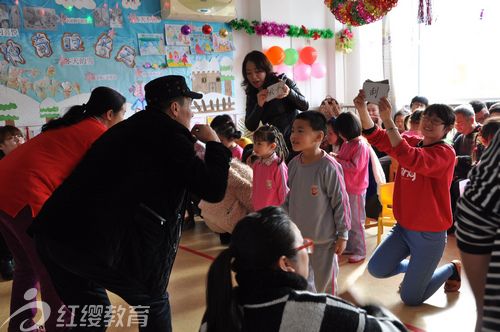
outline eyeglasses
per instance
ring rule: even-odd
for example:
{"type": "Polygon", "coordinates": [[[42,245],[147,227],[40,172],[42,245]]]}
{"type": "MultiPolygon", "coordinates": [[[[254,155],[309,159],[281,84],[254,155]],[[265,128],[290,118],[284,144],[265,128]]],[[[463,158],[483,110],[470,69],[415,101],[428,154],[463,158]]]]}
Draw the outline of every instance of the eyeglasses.
{"type": "Polygon", "coordinates": [[[431,122],[433,126],[434,125],[438,126],[439,125],[444,125],[444,122],[438,121],[440,120],[436,118],[432,118],[428,116],[424,115],[421,116],[421,121],[426,122],[431,122]]]}
{"type": "Polygon", "coordinates": [[[6,138],[6,140],[14,140],[16,138],[23,138],[25,137],[21,134],[16,134],[18,135],[14,135],[6,138]]]}
{"type": "Polygon", "coordinates": [[[312,239],[304,238],[303,245],[299,247],[292,250],[291,253],[294,253],[299,251],[303,249],[306,249],[306,251],[308,254],[312,254],[314,251],[314,247],[312,239]]]}
{"type": "Polygon", "coordinates": [[[480,123],[485,121],[490,115],[491,114],[487,113],[481,117],[476,119],[476,122],[480,122],[480,123]]]}

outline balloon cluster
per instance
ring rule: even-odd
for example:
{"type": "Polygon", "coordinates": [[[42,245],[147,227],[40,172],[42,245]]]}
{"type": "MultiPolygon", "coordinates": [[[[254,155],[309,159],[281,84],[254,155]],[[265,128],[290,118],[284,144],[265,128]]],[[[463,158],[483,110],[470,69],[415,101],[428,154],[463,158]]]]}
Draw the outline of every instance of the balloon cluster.
{"type": "Polygon", "coordinates": [[[295,65],[298,61],[300,59],[302,63],[296,66],[293,72],[294,79],[298,81],[305,81],[311,77],[318,78],[323,78],[326,73],[326,67],[322,64],[316,62],[317,56],[317,52],[314,47],[308,46],[304,47],[299,53],[295,49],[291,48],[284,50],[278,46],[273,46],[267,50],[266,55],[273,65],[276,66],[276,71],[281,74],[282,73],[290,77],[292,76],[292,70],[288,67],[295,65]]]}
{"type": "Polygon", "coordinates": [[[398,0],[325,0],[325,4],[339,21],[344,24],[351,26],[360,26],[374,22],[380,19],[388,13],[391,9],[397,5],[398,0]]]}

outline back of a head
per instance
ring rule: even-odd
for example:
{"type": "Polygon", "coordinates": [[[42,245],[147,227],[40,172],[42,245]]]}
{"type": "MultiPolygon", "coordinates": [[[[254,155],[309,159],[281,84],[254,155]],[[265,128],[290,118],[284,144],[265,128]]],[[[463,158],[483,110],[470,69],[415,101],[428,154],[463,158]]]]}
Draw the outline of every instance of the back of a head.
{"type": "Polygon", "coordinates": [[[307,121],[313,130],[314,131],[322,131],[326,137],[327,132],[327,120],[325,116],[321,113],[317,111],[312,110],[308,110],[308,111],[301,112],[296,116],[295,120],[299,120],[298,119],[307,121]]]}
{"type": "Polygon", "coordinates": [[[90,98],[86,104],[72,106],[62,117],[53,120],[49,122],[42,127],[42,131],[45,131],[73,125],[82,121],[83,120],[93,116],[102,116],[111,110],[116,114],[121,110],[126,101],[126,99],[118,92],[111,88],[102,86],[103,87],[98,87],[92,90],[90,98]]]}
{"type": "Polygon", "coordinates": [[[481,131],[481,135],[486,141],[490,141],[500,129],[500,117],[491,117],[487,119],[484,121],[481,131]]]}
{"type": "Polygon", "coordinates": [[[500,102],[498,103],[496,103],[490,106],[489,113],[490,113],[490,117],[493,117],[500,116],[500,102]]]}
{"type": "Polygon", "coordinates": [[[339,114],[334,124],[334,130],[340,133],[345,139],[350,140],[360,136],[362,129],[361,123],[358,117],[353,113],[349,111],[339,114]]]}
{"type": "Polygon", "coordinates": [[[422,110],[418,110],[414,112],[408,117],[410,117],[409,119],[411,123],[411,130],[414,131],[418,130],[423,112],[422,110]]]}
{"type": "Polygon", "coordinates": [[[224,115],[219,115],[215,117],[212,121],[210,125],[213,130],[219,135],[226,138],[228,140],[233,139],[238,140],[242,135],[241,131],[238,131],[231,117],[226,114],[222,114],[224,115]]]}

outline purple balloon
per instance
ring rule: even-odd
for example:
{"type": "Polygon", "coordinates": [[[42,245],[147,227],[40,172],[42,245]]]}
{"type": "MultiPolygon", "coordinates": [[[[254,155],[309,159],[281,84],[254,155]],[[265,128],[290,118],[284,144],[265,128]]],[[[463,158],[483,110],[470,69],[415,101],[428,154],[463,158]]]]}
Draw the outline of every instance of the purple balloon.
{"type": "Polygon", "coordinates": [[[189,35],[191,32],[191,28],[187,25],[185,25],[181,27],[181,33],[184,35],[189,35]]]}

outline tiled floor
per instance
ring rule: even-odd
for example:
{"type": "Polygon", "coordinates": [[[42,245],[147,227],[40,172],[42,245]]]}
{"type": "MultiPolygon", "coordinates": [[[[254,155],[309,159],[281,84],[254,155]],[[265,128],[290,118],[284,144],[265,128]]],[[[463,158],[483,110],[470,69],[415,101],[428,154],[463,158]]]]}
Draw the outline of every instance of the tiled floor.
{"type": "MultiPolygon", "coordinates": [[[[387,279],[376,279],[370,276],[366,269],[367,262],[352,264],[347,262],[348,256],[341,256],[339,261],[340,271],[338,283],[341,293],[348,289],[357,295],[360,300],[382,304],[392,311],[413,331],[473,331],[475,322],[475,305],[473,296],[464,272],[461,291],[454,293],[446,293],[441,290],[437,292],[421,306],[415,307],[406,306],[401,302],[398,291],[398,286],[402,279],[403,275],[387,279]]],[[[197,221],[195,227],[183,232],[181,244],[174,267],[168,289],[170,294],[174,331],[197,331],[204,311],[205,301],[205,278],[212,258],[216,256],[225,246],[220,246],[219,237],[208,229],[202,221],[197,221]]],[[[133,322],[127,327],[129,319],[128,312],[128,305],[118,297],[111,294],[112,304],[118,307],[126,308],[124,317],[109,327],[108,331],[138,331],[137,326],[133,322]],[[125,326],[117,326],[120,322],[125,326]]],[[[9,316],[9,307],[11,282],[0,282],[0,326],[9,316]]],[[[459,256],[454,237],[449,237],[447,246],[441,264],[445,264],[459,256]]],[[[372,253],[376,245],[376,228],[367,229],[367,239],[368,252],[372,253]]],[[[6,331],[5,325],[0,331],[6,331]]]]}

